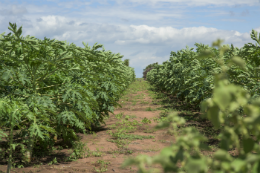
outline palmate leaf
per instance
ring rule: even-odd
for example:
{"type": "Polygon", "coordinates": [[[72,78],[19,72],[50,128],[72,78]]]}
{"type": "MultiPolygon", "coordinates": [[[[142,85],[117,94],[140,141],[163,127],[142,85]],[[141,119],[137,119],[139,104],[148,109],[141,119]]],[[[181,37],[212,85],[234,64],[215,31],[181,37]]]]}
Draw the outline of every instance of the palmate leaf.
{"type": "Polygon", "coordinates": [[[1,141],[4,136],[5,138],[9,136],[4,132],[4,131],[0,129],[0,139],[1,141]]]}
{"type": "Polygon", "coordinates": [[[32,136],[40,137],[43,141],[44,139],[43,132],[42,132],[40,127],[39,127],[37,123],[32,123],[28,130],[32,136]]]}
{"type": "Polygon", "coordinates": [[[53,103],[48,96],[35,96],[33,95],[28,99],[33,100],[34,100],[33,104],[31,104],[27,107],[29,107],[29,110],[26,115],[29,119],[33,120],[35,116],[36,118],[37,116],[38,122],[43,122],[48,124],[51,122],[50,118],[54,119],[54,117],[52,117],[48,114],[50,113],[57,112],[57,107],[53,103]],[[32,110],[34,111],[29,111],[32,110]]]}
{"type": "Polygon", "coordinates": [[[56,110],[56,106],[55,106],[50,98],[51,97],[45,96],[39,96],[35,95],[37,96],[32,96],[31,99],[36,101],[34,103],[34,105],[32,105],[30,106],[37,107],[43,110],[47,108],[48,108],[49,111],[50,109],[54,111],[56,110]]]}
{"type": "Polygon", "coordinates": [[[92,108],[91,110],[90,104],[84,101],[80,101],[77,103],[77,108],[78,106],[79,110],[81,110],[85,113],[86,117],[91,118],[90,114],[91,116],[93,113],[92,108]]]}
{"type": "Polygon", "coordinates": [[[102,96],[100,97],[106,100],[104,101],[108,101],[108,97],[106,93],[107,92],[100,92],[100,94],[98,95],[102,96]]]}
{"type": "Polygon", "coordinates": [[[57,117],[57,122],[60,124],[71,124],[69,125],[75,126],[81,129],[85,129],[83,128],[85,127],[83,122],[79,121],[76,116],[72,111],[66,111],[68,110],[61,112],[57,117]]]}
{"type": "Polygon", "coordinates": [[[11,111],[10,103],[9,105],[8,102],[6,98],[0,98],[0,114],[1,116],[6,113],[10,113],[11,111]]]}
{"type": "MultiPolygon", "coordinates": [[[[56,134],[57,133],[55,129],[49,126],[43,125],[39,125],[39,126],[41,129],[53,134],[56,134]]],[[[49,134],[47,133],[42,134],[45,135],[49,137],[49,134]]]]}
{"type": "Polygon", "coordinates": [[[93,110],[90,115],[90,113],[87,113],[83,111],[78,111],[77,109],[73,108],[69,110],[72,111],[74,114],[75,112],[76,117],[81,121],[84,122],[88,122],[92,119],[93,119],[92,115],[94,114],[93,110]]]}
{"type": "Polygon", "coordinates": [[[28,78],[28,77],[25,73],[19,72],[20,73],[16,73],[16,77],[17,81],[20,81],[24,86],[26,83],[30,83],[30,78],[28,78]]]}
{"type": "MultiPolygon", "coordinates": [[[[64,103],[66,99],[67,100],[70,98],[72,98],[73,103],[75,104],[76,97],[78,98],[76,99],[81,99],[82,97],[80,93],[76,90],[70,89],[69,89],[66,91],[65,92],[62,96],[63,100],[64,103]]],[[[73,85],[72,83],[71,85],[73,85]]]]}
{"type": "Polygon", "coordinates": [[[2,73],[1,79],[5,81],[12,81],[13,79],[13,70],[11,69],[7,69],[3,71],[0,71],[0,73],[2,73]]]}

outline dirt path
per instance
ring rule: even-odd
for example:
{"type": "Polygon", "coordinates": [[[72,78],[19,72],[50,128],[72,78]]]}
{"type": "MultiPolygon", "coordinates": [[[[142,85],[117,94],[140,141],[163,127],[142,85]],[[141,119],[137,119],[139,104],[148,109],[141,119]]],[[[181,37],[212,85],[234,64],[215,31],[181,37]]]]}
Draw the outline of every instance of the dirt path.
{"type": "MultiPolygon", "coordinates": [[[[96,133],[96,137],[91,137],[91,139],[84,137],[83,141],[92,140],[92,142],[87,144],[91,151],[97,151],[97,148],[102,153],[102,157],[89,157],[84,159],[80,159],[77,167],[81,170],[85,169],[89,172],[96,172],[92,169],[95,165],[90,163],[93,162],[97,163],[100,160],[110,164],[104,166],[96,164],[97,169],[106,168],[108,173],[113,172],[127,173],[132,172],[137,172],[137,167],[123,169],[119,168],[126,158],[136,156],[140,154],[145,154],[151,156],[158,154],[161,149],[169,145],[175,139],[169,134],[167,134],[167,130],[163,130],[153,131],[153,127],[158,123],[152,119],[158,118],[161,111],[156,109],[161,107],[160,105],[156,105],[148,92],[148,85],[143,81],[137,81],[131,85],[124,96],[119,101],[122,106],[122,108],[115,109],[114,114],[110,114],[110,118],[105,121],[106,125],[96,133]],[[116,139],[116,134],[120,135],[120,129],[128,128],[129,132],[124,135],[126,139],[116,139]],[[134,126],[135,122],[140,124],[140,126],[134,126]],[[145,123],[145,120],[151,121],[151,123],[145,123]],[[109,132],[114,132],[114,137],[113,135],[109,132]],[[137,129],[130,129],[134,127],[137,129]]],[[[73,165],[74,168],[77,165],[73,165]]]]}
{"type": "MultiPolygon", "coordinates": [[[[68,162],[63,161],[64,156],[69,156],[72,152],[72,150],[64,149],[57,145],[57,152],[49,157],[40,159],[34,166],[23,168],[16,168],[12,169],[12,172],[46,172],[51,173],[58,172],[56,173],[65,172],[108,172],[106,173],[115,172],[122,173],[137,172],[137,167],[135,166],[124,168],[119,168],[126,158],[144,154],[151,156],[159,154],[160,150],[174,142],[174,137],[169,134],[166,129],[154,131],[153,128],[159,122],[155,120],[160,117],[161,110],[159,110],[161,106],[152,99],[152,93],[148,90],[149,86],[146,82],[138,78],[127,90],[119,101],[122,105],[122,108],[119,108],[114,111],[114,115],[110,113],[110,117],[105,120],[106,124],[99,128],[95,129],[95,133],[85,135],[80,133],[78,134],[81,138],[82,144],[86,144],[85,157],[74,161],[68,162]],[[55,156],[58,163],[55,164],[54,160],[55,156]]],[[[6,171],[6,165],[1,165],[0,170],[4,172],[6,171]]],[[[160,169],[160,165],[154,166],[160,169]]]]}

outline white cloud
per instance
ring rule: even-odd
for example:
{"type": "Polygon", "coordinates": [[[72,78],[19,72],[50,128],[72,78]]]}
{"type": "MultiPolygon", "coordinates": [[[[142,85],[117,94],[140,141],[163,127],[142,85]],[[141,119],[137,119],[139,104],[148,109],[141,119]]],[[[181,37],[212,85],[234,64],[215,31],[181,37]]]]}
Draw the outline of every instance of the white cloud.
{"type": "MultiPolygon", "coordinates": [[[[198,6],[215,5],[225,6],[244,5],[251,5],[249,6],[255,5],[260,3],[259,0],[228,0],[230,1],[224,0],[130,0],[131,2],[139,4],[149,4],[153,6],[157,6],[164,3],[171,4],[184,4],[188,6],[198,6]]],[[[128,0],[115,0],[116,2],[121,4],[125,2],[125,3],[130,1],[128,0]]]]}
{"type": "Polygon", "coordinates": [[[113,43],[120,45],[124,45],[125,43],[125,41],[121,40],[117,40],[113,43]]]}
{"type": "Polygon", "coordinates": [[[103,44],[106,49],[116,53],[120,52],[125,58],[130,59],[130,65],[136,69],[138,78],[142,76],[142,71],[147,65],[157,62],[161,63],[169,59],[170,52],[180,50],[188,46],[193,48],[195,43],[200,43],[207,44],[211,46],[212,42],[219,38],[225,41],[223,44],[229,44],[233,43],[235,47],[241,47],[247,43],[256,43],[250,38],[251,29],[255,28],[256,31],[260,32],[260,28],[255,21],[258,21],[259,11],[257,6],[260,2],[256,0],[232,0],[228,1],[220,0],[157,0],[115,0],[116,4],[112,5],[110,1],[102,0],[80,1],[80,0],[65,2],[58,0],[48,0],[52,5],[43,4],[39,5],[31,3],[14,4],[9,0],[4,3],[0,3],[0,33],[5,32],[9,33],[8,27],[10,22],[17,23],[18,27],[23,26],[23,36],[30,35],[42,39],[45,37],[62,41],[66,40],[70,43],[74,43],[78,46],[83,47],[82,40],[92,46],[96,42],[103,44]],[[227,6],[234,6],[234,9],[229,8],[227,6]],[[247,7],[253,5],[253,8],[247,7]],[[98,4],[93,6],[93,3],[98,4]]]}

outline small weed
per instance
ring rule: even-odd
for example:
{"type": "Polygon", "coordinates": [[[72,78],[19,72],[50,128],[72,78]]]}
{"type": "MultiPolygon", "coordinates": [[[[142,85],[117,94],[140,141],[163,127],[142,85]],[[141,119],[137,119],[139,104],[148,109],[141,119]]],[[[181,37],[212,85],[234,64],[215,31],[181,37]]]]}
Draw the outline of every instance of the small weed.
{"type": "Polygon", "coordinates": [[[123,113],[122,113],[115,115],[117,119],[121,119],[123,115],[123,113]]]}
{"type": "Polygon", "coordinates": [[[92,132],[92,135],[94,138],[98,136],[97,135],[95,132],[92,132]]]}
{"type": "Polygon", "coordinates": [[[159,140],[160,142],[165,143],[167,141],[163,140],[159,140]]]}
{"type": "Polygon", "coordinates": [[[58,163],[56,159],[56,157],[53,159],[54,160],[47,164],[50,165],[58,163]]]}
{"type": "Polygon", "coordinates": [[[144,110],[148,111],[152,111],[151,107],[149,107],[144,110]]]}
{"type": "Polygon", "coordinates": [[[17,168],[24,168],[24,166],[22,165],[18,165],[17,168]]]}
{"type": "Polygon", "coordinates": [[[141,104],[149,104],[149,102],[141,101],[141,104]]]}
{"type": "Polygon", "coordinates": [[[102,168],[98,169],[95,167],[94,166],[94,171],[99,172],[106,172],[107,170],[107,165],[111,163],[110,162],[106,162],[102,160],[98,160],[95,165],[96,166],[97,165],[101,165],[101,167],[102,168]]]}
{"type": "Polygon", "coordinates": [[[128,148],[128,144],[132,143],[130,142],[132,141],[125,140],[121,140],[117,139],[116,142],[116,146],[119,148],[128,148]]]}
{"type": "Polygon", "coordinates": [[[146,133],[152,133],[156,131],[155,129],[148,129],[148,126],[146,130],[143,131],[146,133]]]}
{"type": "Polygon", "coordinates": [[[125,115],[125,120],[129,120],[130,116],[128,114],[126,117],[125,115]]]}
{"type": "Polygon", "coordinates": [[[92,154],[93,156],[97,157],[101,157],[102,155],[102,153],[101,152],[97,152],[93,151],[92,154]]]}
{"type": "Polygon", "coordinates": [[[150,120],[145,117],[141,122],[144,124],[150,124],[151,122],[151,120],[150,120]]]}
{"type": "Polygon", "coordinates": [[[59,150],[63,150],[63,147],[62,146],[58,146],[57,149],[59,150]]]}
{"type": "Polygon", "coordinates": [[[165,109],[167,110],[163,110],[162,113],[161,111],[159,115],[162,117],[164,117],[168,116],[169,112],[169,110],[165,109]]]}
{"type": "Polygon", "coordinates": [[[36,168],[39,168],[39,165],[35,165],[32,167],[36,168]]]}
{"type": "Polygon", "coordinates": [[[168,119],[165,117],[158,118],[156,117],[152,119],[155,120],[153,121],[158,123],[166,120],[168,119]]]}
{"type": "Polygon", "coordinates": [[[70,156],[76,158],[74,159],[85,158],[85,153],[86,151],[89,152],[89,149],[84,147],[86,147],[86,144],[85,144],[81,142],[76,142],[78,141],[72,143],[73,150],[74,148],[72,155],[70,156]]]}
{"type": "Polygon", "coordinates": [[[134,152],[131,150],[127,150],[126,154],[127,153],[128,154],[132,154],[134,152]]]}

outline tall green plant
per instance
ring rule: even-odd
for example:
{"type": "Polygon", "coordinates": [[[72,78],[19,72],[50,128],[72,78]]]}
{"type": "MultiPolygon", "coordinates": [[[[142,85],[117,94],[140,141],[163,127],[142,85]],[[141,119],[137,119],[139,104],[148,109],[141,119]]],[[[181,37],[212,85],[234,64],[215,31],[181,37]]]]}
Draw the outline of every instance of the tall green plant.
{"type": "MultiPolygon", "coordinates": [[[[8,159],[7,173],[10,173],[12,165],[12,161],[14,158],[12,157],[13,153],[14,152],[16,147],[19,146],[24,150],[21,151],[24,151],[25,145],[23,144],[14,142],[13,136],[14,131],[14,127],[19,125],[19,120],[21,120],[22,115],[27,108],[27,106],[16,101],[15,100],[14,102],[12,97],[6,98],[7,97],[0,99],[0,114],[4,116],[8,122],[5,122],[1,121],[1,127],[3,127],[5,125],[10,128],[4,130],[7,130],[8,130],[9,135],[8,138],[8,145],[9,147],[7,151],[8,159]]],[[[5,131],[1,129],[0,130],[0,139],[7,136],[5,132],[5,131]]],[[[3,153],[2,153],[3,155],[5,154],[3,153]]],[[[29,158],[24,158],[27,159],[29,158]]]]}

